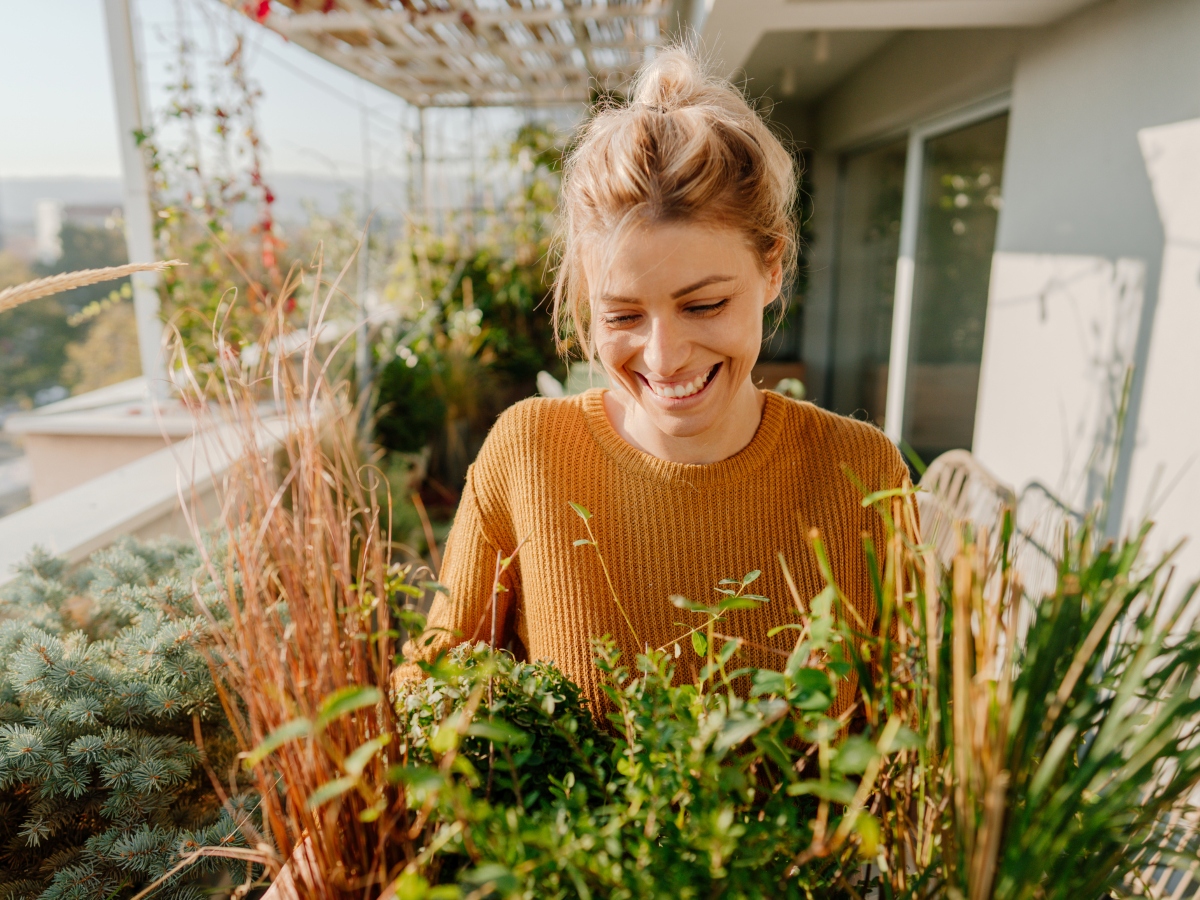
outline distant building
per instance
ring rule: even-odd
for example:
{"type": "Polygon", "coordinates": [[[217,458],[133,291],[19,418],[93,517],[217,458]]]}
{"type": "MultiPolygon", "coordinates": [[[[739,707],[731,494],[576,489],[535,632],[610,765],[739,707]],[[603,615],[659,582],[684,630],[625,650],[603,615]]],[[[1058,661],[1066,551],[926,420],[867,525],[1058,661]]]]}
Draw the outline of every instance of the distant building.
{"type": "Polygon", "coordinates": [[[63,219],[63,205],[59,200],[43,199],[35,203],[35,250],[37,261],[48,265],[58,260],[62,255],[61,231],[63,219]]]}
{"type": "Polygon", "coordinates": [[[122,211],[120,205],[106,204],[67,204],[55,199],[40,199],[34,205],[34,245],[36,260],[43,264],[49,265],[61,258],[63,251],[61,236],[63,224],[69,223],[80,227],[114,229],[122,227],[122,211]]]}

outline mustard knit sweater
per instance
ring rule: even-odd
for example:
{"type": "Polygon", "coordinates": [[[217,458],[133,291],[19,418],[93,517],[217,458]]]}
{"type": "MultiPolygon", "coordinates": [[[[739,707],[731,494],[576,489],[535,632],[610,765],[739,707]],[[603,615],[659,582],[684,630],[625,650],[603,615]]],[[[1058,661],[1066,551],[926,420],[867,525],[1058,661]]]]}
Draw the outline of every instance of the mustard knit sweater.
{"type": "MultiPolygon", "coordinates": [[[[800,620],[776,557],[782,551],[805,603],[825,586],[807,535],[816,527],[825,541],[837,583],[873,629],[876,615],[861,540],[866,532],[881,550],[886,536],[879,514],[861,506],[862,492],[845,473],[852,471],[869,491],[899,486],[909,473],[895,447],[877,428],[768,392],[759,429],[746,447],[728,459],[705,465],[672,463],[645,454],[621,439],[607,419],[600,389],[571,398],[524,400],[501,415],[471,468],[447,545],[440,579],[450,593],[436,596],[428,620],[432,644],[405,647],[406,659],[431,659],[437,652],[463,640],[488,641],[492,636],[492,597],[497,558],[521,550],[503,578],[496,605],[496,647],[515,637],[529,659],[553,661],[600,710],[607,707],[589,643],[593,636],[612,635],[630,666],[640,650],[614,600],[595,547],[574,544],[588,535],[572,501],[592,512],[590,523],[615,589],[641,642],[656,648],[671,645],[703,618],[676,608],[667,599],[674,593],[705,603],[717,600],[716,583],[759,569],[763,574],[750,590],[771,600],[757,609],[732,612],[719,630],[746,639],[734,665],[780,669],[786,658],[748,645],[752,642],[786,652],[794,645],[794,631],[767,637],[771,627],[800,620]]],[[[685,638],[676,671],[679,679],[694,680],[698,659],[685,638]]],[[[854,698],[855,684],[843,682],[834,712],[844,710],[854,698]]],[[[420,676],[411,663],[397,671],[397,682],[420,676]]]]}

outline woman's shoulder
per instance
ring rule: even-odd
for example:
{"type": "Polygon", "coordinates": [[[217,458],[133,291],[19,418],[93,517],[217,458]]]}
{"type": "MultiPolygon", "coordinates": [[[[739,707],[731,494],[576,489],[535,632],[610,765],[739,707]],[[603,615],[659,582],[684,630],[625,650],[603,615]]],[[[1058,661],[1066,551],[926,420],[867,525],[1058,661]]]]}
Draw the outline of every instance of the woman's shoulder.
{"type": "Polygon", "coordinates": [[[508,408],[500,415],[491,429],[473,466],[476,470],[503,471],[525,473],[546,468],[542,465],[548,458],[565,456],[578,449],[588,430],[583,410],[582,395],[559,398],[531,397],[518,402],[508,408]]]}
{"type": "Polygon", "coordinates": [[[898,448],[876,424],[828,411],[810,402],[780,398],[785,405],[788,425],[785,429],[786,439],[797,444],[797,451],[805,455],[821,457],[834,466],[874,482],[883,481],[891,484],[907,476],[908,469],[898,448]]]}
{"type": "Polygon", "coordinates": [[[533,397],[524,399],[507,408],[498,418],[488,436],[488,443],[533,449],[543,445],[546,440],[568,440],[580,429],[587,429],[583,411],[583,394],[559,398],[533,397]]]}

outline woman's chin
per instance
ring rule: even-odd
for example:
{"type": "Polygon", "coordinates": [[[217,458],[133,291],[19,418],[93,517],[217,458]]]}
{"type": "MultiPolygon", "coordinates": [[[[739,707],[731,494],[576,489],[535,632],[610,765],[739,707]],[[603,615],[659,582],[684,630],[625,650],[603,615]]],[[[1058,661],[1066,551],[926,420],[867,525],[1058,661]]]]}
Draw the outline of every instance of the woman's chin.
{"type": "Polygon", "coordinates": [[[722,409],[728,406],[728,402],[722,404],[720,395],[716,393],[690,398],[665,400],[648,391],[643,391],[643,396],[639,397],[639,403],[650,422],[661,432],[674,438],[686,438],[699,436],[707,432],[719,421],[722,409]]]}

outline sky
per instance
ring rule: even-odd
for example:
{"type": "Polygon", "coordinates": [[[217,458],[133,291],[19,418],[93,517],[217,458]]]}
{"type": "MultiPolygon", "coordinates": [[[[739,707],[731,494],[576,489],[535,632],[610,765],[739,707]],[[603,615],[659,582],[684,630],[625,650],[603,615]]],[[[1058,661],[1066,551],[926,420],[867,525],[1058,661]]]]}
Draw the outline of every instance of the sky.
{"type": "MultiPolygon", "coordinates": [[[[0,0],[0,177],[120,176],[120,169],[102,0],[0,0]]],[[[375,127],[376,155],[382,158],[397,138],[406,107],[398,98],[358,79],[232,14],[215,0],[134,0],[134,10],[141,27],[144,69],[152,106],[160,104],[171,72],[181,19],[198,45],[198,57],[210,56],[214,37],[227,43],[231,28],[240,28],[248,37],[251,74],[264,91],[259,123],[271,151],[270,168],[279,172],[357,176],[362,169],[361,107],[368,109],[375,127]]]]}
{"type": "Polygon", "coordinates": [[[102,18],[102,0],[39,0],[36,4],[17,0],[0,0],[0,177],[67,175],[119,176],[120,170],[111,87],[102,18]]]}

